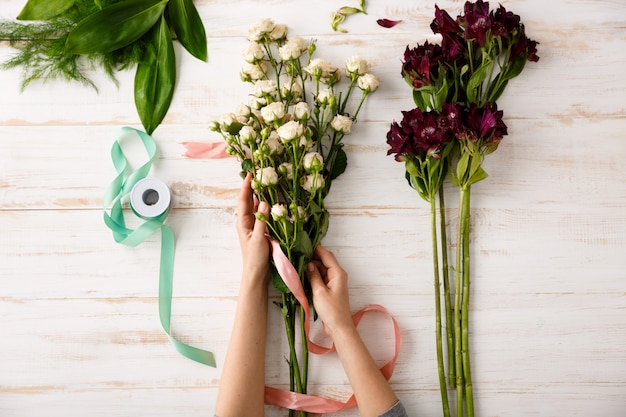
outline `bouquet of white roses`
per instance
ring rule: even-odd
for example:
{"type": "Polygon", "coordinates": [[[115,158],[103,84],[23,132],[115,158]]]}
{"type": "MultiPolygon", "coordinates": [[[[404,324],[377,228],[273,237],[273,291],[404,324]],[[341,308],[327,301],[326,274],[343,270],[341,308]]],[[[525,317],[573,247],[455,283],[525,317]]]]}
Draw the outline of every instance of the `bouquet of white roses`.
{"type": "MultiPolygon", "coordinates": [[[[298,37],[287,38],[287,26],[275,23],[270,19],[263,19],[251,27],[248,34],[249,45],[243,50],[246,64],[241,73],[241,79],[253,85],[250,101],[212,124],[212,130],[219,132],[227,143],[227,153],[236,156],[241,161],[243,173],[250,172],[254,174],[252,185],[259,201],[266,201],[271,208],[271,218],[259,218],[267,223],[270,238],[278,242],[282,251],[297,272],[305,292],[310,301],[310,289],[304,273],[313,251],[328,231],[329,215],[323,200],[330,190],[331,182],[346,170],[347,162],[342,140],[349,133],[363,103],[367,96],[379,87],[378,78],[369,73],[367,62],[356,57],[347,58],[344,72],[324,59],[313,58],[317,45],[298,37]],[[360,97],[351,94],[358,91],[360,97]]],[[[308,348],[305,327],[300,326],[302,352],[297,352],[295,340],[297,312],[304,321],[303,307],[284,283],[279,274],[275,271],[273,283],[283,296],[279,302],[289,343],[290,390],[300,393],[307,393],[308,348]]]]}

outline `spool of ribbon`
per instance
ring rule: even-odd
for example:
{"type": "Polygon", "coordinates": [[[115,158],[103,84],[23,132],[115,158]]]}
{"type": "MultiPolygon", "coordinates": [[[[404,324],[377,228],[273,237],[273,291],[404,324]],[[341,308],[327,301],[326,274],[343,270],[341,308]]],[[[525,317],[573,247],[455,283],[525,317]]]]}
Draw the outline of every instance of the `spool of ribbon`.
{"type": "MultiPolygon", "coordinates": [[[[290,409],[316,413],[331,413],[341,411],[357,405],[354,394],[346,401],[342,402],[313,395],[297,393],[271,387],[265,387],[265,403],[290,409]]],[[[270,240],[272,251],[272,257],[277,270],[284,282],[302,306],[305,313],[304,322],[305,331],[309,351],[316,354],[325,354],[334,350],[334,345],[327,347],[320,346],[309,339],[310,321],[310,307],[299,277],[297,272],[282,250],[279,243],[275,240],[270,240]]],[[[382,374],[388,380],[392,376],[402,343],[402,339],[399,327],[393,316],[383,307],[376,304],[371,304],[357,312],[351,317],[357,326],[366,312],[381,312],[390,318],[393,324],[395,341],[394,356],[380,368],[382,374]]]]}
{"type": "Polygon", "coordinates": [[[161,231],[161,245],[159,283],[159,317],[161,325],[175,349],[184,356],[195,361],[216,368],[214,353],[185,344],[171,335],[171,316],[175,243],[173,230],[164,223],[171,207],[171,194],[166,184],[159,180],[146,178],[150,170],[156,155],[156,144],[150,136],[139,130],[128,127],[122,127],[111,149],[111,156],[117,175],[106,190],[103,200],[104,222],[111,229],[115,242],[133,247],[137,246],[157,231],[161,231]],[[133,172],[129,172],[129,164],[121,146],[122,141],[141,139],[149,159],[133,172]],[[145,221],[135,229],[127,228],[124,215],[123,204],[129,201],[133,213],[145,221]]]}

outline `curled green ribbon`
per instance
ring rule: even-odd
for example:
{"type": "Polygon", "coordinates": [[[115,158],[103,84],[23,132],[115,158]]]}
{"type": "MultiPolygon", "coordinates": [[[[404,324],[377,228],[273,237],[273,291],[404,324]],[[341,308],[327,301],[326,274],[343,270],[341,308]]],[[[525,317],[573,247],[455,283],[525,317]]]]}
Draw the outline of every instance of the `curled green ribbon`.
{"type": "Polygon", "coordinates": [[[171,228],[164,224],[168,213],[167,211],[154,218],[143,218],[144,222],[135,229],[127,229],[124,218],[123,202],[127,201],[131,191],[135,184],[146,177],[150,170],[156,154],[156,144],[150,136],[139,130],[128,127],[122,127],[111,149],[111,156],[117,175],[106,190],[103,200],[104,216],[104,222],[112,231],[114,240],[118,243],[133,247],[137,246],[159,229],[161,233],[161,247],[159,285],[159,316],[161,324],[170,341],[177,351],[186,357],[195,361],[212,367],[216,367],[213,353],[186,344],[173,337],[170,330],[173,281],[175,242],[174,234],[171,228]],[[128,161],[120,145],[124,139],[138,138],[142,141],[148,155],[148,161],[132,172],[128,173],[128,161]]]}

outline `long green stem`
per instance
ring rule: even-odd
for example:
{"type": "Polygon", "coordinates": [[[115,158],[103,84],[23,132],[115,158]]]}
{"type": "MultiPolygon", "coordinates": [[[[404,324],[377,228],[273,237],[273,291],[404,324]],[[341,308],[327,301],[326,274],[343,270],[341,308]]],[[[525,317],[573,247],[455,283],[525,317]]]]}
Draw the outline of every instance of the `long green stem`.
{"type": "Polygon", "coordinates": [[[438,259],[437,225],[436,216],[437,211],[435,197],[431,196],[429,200],[431,209],[431,228],[434,277],[435,306],[436,312],[436,345],[437,363],[443,412],[444,417],[449,417],[450,413],[448,400],[447,389],[443,357],[443,351],[441,313],[441,304],[440,283],[438,259]]]}
{"type": "Polygon", "coordinates": [[[463,366],[467,416],[474,417],[473,396],[473,392],[470,362],[469,332],[469,311],[470,289],[470,254],[469,250],[470,218],[470,202],[471,186],[461,187],[462,208],[463,207],[460,220],[462,233],[462,250],[463,262],[462,266],[463,286],[461,328],[462,326],[462,340],[463,366]]]}
{"type": "Polygon", "coordinates": [[[443,187],[441,187],[438,193],[439,201],[440,234],[441,242],[442,276],[444,292],[445,320],[448,358],[448,379],[450,387],[454,387],[454,382],[456,378],[455,361],[453,324],[451,299],[450,290],[448,252],[446,225],[444,193],[443,187]]]}
{"type": "MultiPolygon", "coordinates": [[[[455,361],[456,375],[456,389],[457,417],[463,417],[464,402],[463,367],[461,350],[462,348],[461,341],[461,295],[462,291],[461,282],[461,257],[462,235],[462,221],[459,219],[457,238],[455,281],[454,312],[455,361]]],[[[462,218],[464,199],[461,197],[460,202],[459,212],[462,218]]]]}

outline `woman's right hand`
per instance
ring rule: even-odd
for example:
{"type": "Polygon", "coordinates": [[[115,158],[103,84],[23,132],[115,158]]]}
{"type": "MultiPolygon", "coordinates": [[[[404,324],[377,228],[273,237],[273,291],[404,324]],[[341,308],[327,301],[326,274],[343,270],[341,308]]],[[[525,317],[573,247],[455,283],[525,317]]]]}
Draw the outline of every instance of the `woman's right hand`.
{"type": "Polygon", "coordinates": [[[307,276],[312,287],[313,299],[316,311],[323,323],[326,333],[332,338],[334,333],[342,329],[354,327],[350,307],[348,285],[348,274],[339,264],[333,254],[320,245],[318,245],[315,250],[311,261],[308,266],[307,272],[307,276]]]}

